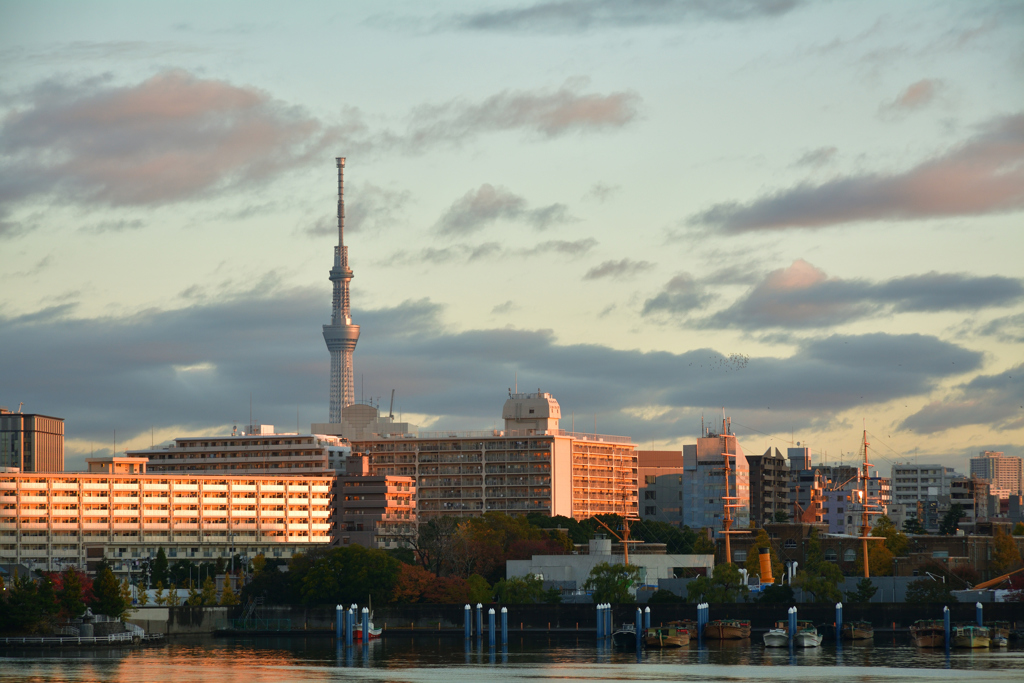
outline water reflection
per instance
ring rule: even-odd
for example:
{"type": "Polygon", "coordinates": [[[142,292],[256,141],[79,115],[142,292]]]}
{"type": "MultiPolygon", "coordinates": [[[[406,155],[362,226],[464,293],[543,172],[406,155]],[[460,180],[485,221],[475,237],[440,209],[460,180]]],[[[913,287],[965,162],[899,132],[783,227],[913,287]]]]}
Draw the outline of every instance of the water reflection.
{"type": "Polygon", "coordinates": [[[696,643],[676,650],[641,651],[596,643],[590,636],[513,636],[507,646],[492,649],[481,640],[419,635],[412,637],[393,637],[354,647],[338,646],[330,637],[205,638],[173,639],[161,645],[135,649],[33,651],[0,650],[0,683],[28,680],[44,682],[69,680],[111,682],[168,680],[204,683],[284,683],[362,678],[368,681],[406,681],[422,683],[508,683],[540,677],[591,680],[676,680],[720,678],[724,675],[735,680],[789,680],[800,671],[815,679],[875,675],[886,681],[904,678],[897,669],[917,669],[913,677],[919,680],[943,679],[942,668],[971,670],[970,680],[1024,680],[1024,649],[1017,643],[1007,650],[952,651],[918,649],[907,643],[891,646],[885,637],[873,643],[804,649],[766,648],[757,640],[696,643]]]}

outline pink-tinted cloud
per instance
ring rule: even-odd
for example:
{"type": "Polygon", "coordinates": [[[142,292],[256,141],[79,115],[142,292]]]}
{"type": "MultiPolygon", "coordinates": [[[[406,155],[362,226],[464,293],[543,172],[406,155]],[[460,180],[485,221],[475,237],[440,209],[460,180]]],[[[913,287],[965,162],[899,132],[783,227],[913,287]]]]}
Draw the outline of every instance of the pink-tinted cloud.
{"type": "Polygon", "coordinates": [[[155,204],[204,196],[245,183],[260,183],[321,156],[333,133],[299,108],[288,106],[260,90],[197,77],[182,71],[166,71],[135,85],[117,86],[101,80],[70,85],[46,82],[29,92],[23,104],[6,117],[0,129],[0,147],[7,159],[4,176],[18,175],[19,183],[4,182],[0,195],[7,200],[59,190],[82,200],[121,206],[155,204]]]}
{"type": "Polygon", "coordinates": [[[1024,210],[1024,113],[993,120],[979,133],[947,153],[924,162],[902,173],[849,176],[814,185],[807,183],[766,195],[745,204],[733,201],[718,204],[690,218],[691,223],[730,233],[797,228],[811,229],[861,221],[890,220],[898,221],[992,214],[1024,210]]]}
{"type": "Polygon", "coordinates": [[[886,105],[883,109],[894,110],[913,110],[924,106],[933,101],[939,88],[939,82],[932,79],[923,79],[910,85],[894,100],[886,105]]]}

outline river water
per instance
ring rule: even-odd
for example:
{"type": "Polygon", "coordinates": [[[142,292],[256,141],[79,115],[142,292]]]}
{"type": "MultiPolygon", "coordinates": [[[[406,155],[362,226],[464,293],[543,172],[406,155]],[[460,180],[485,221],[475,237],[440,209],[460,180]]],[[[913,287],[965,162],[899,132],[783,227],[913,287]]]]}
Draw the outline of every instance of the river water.
{"type": "Polygon", "coordinates": [[[921,650],[905,642],[878,637],[873,645],[836,647],[829,644],[810,650],[765,649],[757,639],[676,650],[637,652],[630,650],[596,646],[592,638],[569,636],[529,636],[512,638],[507,649],[482,647],[474,641],[467,646],[458,638],[419,635],[372,642],[369,648],[336,648],[330,637],[246,638],[177,638],[163,644],[125,650],[0,650],[0,683],[67,681],[99,682],[170,681],[176,683],[299,683],[329,681],[424,683],[537,683],[541,681],[804,681],[811,682],[838,681],[921,683],[932,681],[1024,681],[1024,644],[1001,650],[953,651],[948,657],[944,652],[921,650]]]}

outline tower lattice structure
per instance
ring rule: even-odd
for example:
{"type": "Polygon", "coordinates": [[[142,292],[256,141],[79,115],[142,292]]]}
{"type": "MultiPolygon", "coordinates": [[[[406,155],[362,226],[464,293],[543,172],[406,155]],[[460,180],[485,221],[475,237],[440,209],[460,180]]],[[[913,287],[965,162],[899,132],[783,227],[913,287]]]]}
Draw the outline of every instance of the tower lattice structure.
{"type": "Polygon", "coordinates": [[[344,244],[345,207],[344,198],[344,177],[345,157],[336,158],[338,171],[338,204],[337,209],[338,231],[338,243],[334,251],[334,264],[328,276],[333,286],[332,317],[330,325],[323,325],[323,333],[331,358],[329,423],[336,424],[341,423],[343,408],[355,402],[354,393],[353,353],[359,338],[360,328],[352,323],[350,299],[350,282],[354,275],[348,264],[348,249],[344,244]]]}

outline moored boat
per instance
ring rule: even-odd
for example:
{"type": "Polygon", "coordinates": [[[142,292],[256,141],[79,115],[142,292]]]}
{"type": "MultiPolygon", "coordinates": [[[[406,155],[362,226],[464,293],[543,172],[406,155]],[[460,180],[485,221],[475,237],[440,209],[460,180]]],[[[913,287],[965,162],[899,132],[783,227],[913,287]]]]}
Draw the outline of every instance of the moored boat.
{"type": "Polygon", "coordinates": [[[957,648],[967,648],[974,649],[990,647],[990,630],[988,627],[973,625],[961,625],[952,628],[951,639],[951,646],[957,648]]]}
{"type": "MultiPolygon", "coordinates": [[[[369,621],[369,640],[379,639],[382,633],[382,628],[375,628],[371,617],[369,621]]],[[[361,622],[357,622],[354,626],[353,631],[353,640],[356,642],[363,642],[363,630],[361,622]]]]}
{"type": "Polygon", "coordinates": [[[990,628],[991,630],[991,646],[996,647],[1007,647],[1012,628],[1010,622],[1002,621],[991,622],[990,628]]]}
{"type": "Polygon", "coordinates": [[[620,646],[633,646],[636,642],[636,631],[635,624],[631,622],[623,622],[618,629],[613,632],[612,637],[614,644],[620,646]]]}
{"type": "Polygon", "coordinates": [[[919,647],[945,647],[945,634],[943,621],[939,620],[917,620],[910,628],[911,637],[915,645],[919,647]]]}
{"type": "Polygon", "coordinates": [[[785,647],[789,645],[788,625],[786,621],[777,621],[774,628],[770,629],[763,637],[764,643],[766,647],[785,647]]]}
{"type": "Polygon", "coordinates": [[[859,641],[862,640],[872,640],[874,635],[873,626],[870,622],[864,621],[854,621],[850,622],[844,622],[842,626],[842,637],[847,640],[859,641]]]}
{"type": "Polygon", "coordinates": [[[733,619],[719,619],[708,622],[704,628],[704,637],[709,639],[718,640],[736,640],[750,638],[751,626],[749,621],[733,619]]]}
{"type": "Polygon", "coordinates": [[[795,645],[799,647],[811,648],[820,646],[823,637],[817,630],[813,623],[809,621],[798,621],[797,627],[797,631],[794,638],[795,645]]]}
{"type": "Polygon", "coordinates": [[[689,644],[690,637],[688,630],[672,625],[664,625],[666,626],[653,627],[646,629],[644,641],[647,648],[658,649],[679,648],[689,644]]]}

